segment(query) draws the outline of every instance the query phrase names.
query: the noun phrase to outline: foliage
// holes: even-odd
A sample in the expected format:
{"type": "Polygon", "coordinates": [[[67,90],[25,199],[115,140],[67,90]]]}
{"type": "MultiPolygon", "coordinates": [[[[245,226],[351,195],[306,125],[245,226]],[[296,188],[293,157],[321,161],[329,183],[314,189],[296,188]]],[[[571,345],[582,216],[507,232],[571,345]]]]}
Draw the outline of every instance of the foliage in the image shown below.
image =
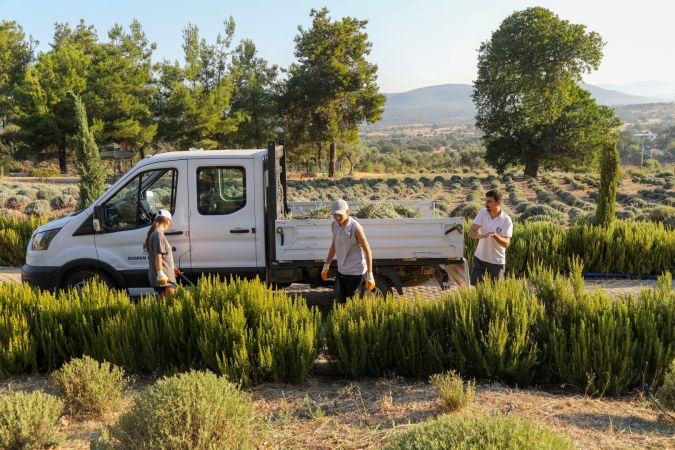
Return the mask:
{"type": "Polygon", "coordinates": [[[487,449],[558,450],[575,448],[571,440],[557,435],[547,428],[536,423],[515,417],[510,417],[495,413],[483,415],[473,412],[456,415],[448,415],[417,425],[393,438],[391,442],[383,448],[387,450],[425,450],[429,449],[442,450],[487,449]]]}
{"type": "Polygon", "coordinates": [[[365,31],[367,21],[344,16],[341,21],[332,21],[327,8],[311,11],[312,25],[309,29],[300,28],[295,40],[295,56],[299,60],[288,68],[289,77],[286,82],[282,102],[287,131],[294,145],[312,143],[330,142],[329,161],[329,176],[335,176],[335,166],[337,157],[336,142],[355,142],[359,125],[363,122],[374,123],[382,115],[385,98],[380,92],[376,82],[377,66],[367,61],[372,46],[365,31]]]}
{"type": "Polygon", "coordinates": [[[71,416],[99,417],[107,412],[115,409],[122,400],[123,392],[127,382],[123,370],[106,362],[101,363],[85,355],[83,358],[73,359],[51,374],[50,379],[51,384],[60,397],[64,399],[66,409],[71,416]]]}
{"type": "Polygon", "coordinates": [[[665,377],[662,385],[657,392],[656,396],[659,401],[664,407],[669,409],[675,412],[675,359],[671,362],[669,371],[665,377]]]}
{"type": "Polygon", "coordinates": [[[0,448],[11,450],[30,449],[41,449],[53,446],[58,443],[57,436],[57,423],[62,411],[62,404],[57,398],[39,391],[29,392],[13,392],[5,394],[0,394],[0,448]]]}
{"type": "Polygon", "coordinates": [[[130,372],[150,372],[197,368],[207,368],[227,375],[231,380],[244,384],[269,380],[299,383],[307,375],[318,350],[319,313],[285,293],[272,291],[258,281],[220,281],[214,278],[205,278],[194,288],[180,290],[178,294],[160,303],[154,297],[132,302],[126,293],[109,289],[105,284],[93,283],[84,287],[81,294],[76,291],[61,291],[56,294],[31,289],[26,285],[0,284],[0,325],[8,323],[7,328],[0,328],[0,339],[13,345],[0,349],[0,374],[23,373],[28,371],[56,369],[72,358],[87,355],[97,360],[110,362],[130,372]]]}
{"type": "Polygon", "coordinates": [[[14,219],[0,215],[0,266],[19,266],[23,264],[28,243],[34,230],[39,226],[45,223],[44,218],[35,217],[31,217],[27,219],[14,219]]]}
{"type": "Polygon", "coordinates": [[[597,105],[588,92],[579,87],[583,74],[598,68],[602,55],[603,40],[596,32],[586,32],[585,26],[569,23],[543,7],[532,7],[514,13],[505,19],[489,40],[482,44],[479,51],[478,78],[474,84],[473,99],[477,109],[476,124],[484,133],[487,161],[500,171],[514,164],[524,164],[526,175],[536,176],[540,168],[566,168],[587,166],[593,159],[594,149],[610,135],[619,123],[610,108],[597,105]]]}
{"type": "Polygon", "coordinates": [[[601,153],[600,172],[601,170],[600,190],[597,201],[596,218],[596,223],[601,226],[609,226],[614,222],[616,215],[616,200],[618,183],[621,176],[620,159],[616,144],[610,145],[606,145],[602,148],[601,153]]]}
{"type": "Polygon", "coordinates": [[[89,129],[84,105],[78,95],[72,94],[75,112],[75,133],[71,145],[75,150],[77,158],[77,171],[80,179],[79,184],[80,192],[78,206],[81,209],[85,209],[95,201],[103,192],[105,177],[105,171],[101,163],[99,151],[93,136],[89,129]]]}
{"type": "Polygon", "coordinates": [[[339,372],[351,376],[379,376],[393,373],[403,376],[422,376],[447,370],[457,370],[461,373],[483,379],[497,379],[521,386],[537,383],[563,383],[595,395],[619,395],[644,382],[657,379],[675,354],[675,292],[670,288],[671,279],[667,274],[660,279],[658,287],[616,299],[603,292],[585,292],[579,262],[572,262],[573,272],[570,276],[560,275],[548,269],[535,269],[529,281],[512,278],[478,285],[477,289],[464,289],[446,294],[434,303],[422,298],[400,303],[393,299],[350,301],[343,307],[334,307],[326,325],[327,352],[335,357],[339,372]]]}
{"type": "Polygon", "coordinates": [[[48,215],[51,211],[50,202],[46,200],[37,200],[28,204],[25,209],[25,213],[30,216],[36,216],[40,217],[48,215]]]}
{"type": "Polygon", "coordinates": [[[475,396],[475,383],[469,380],[466,384],[456,372],[451,371],[446,373],[432,375],[430,378],[430,383],[437,391],[444,404],[445,408],[449,411],[456,411],[471,403],[475,396]]]}
{"type": "Polygon", "coordinates": [[[252,447],[254,409],[251,400],[234,385],[224,377],[220,377],[208,372],[193,371],[162,379],[135,398],[131,410],[121,417],[117,426],[111,429],[111,443],[114,448],[135,449],[158,448],[173,448],[206,449],[219,448],[242,449],[252,447]]]}

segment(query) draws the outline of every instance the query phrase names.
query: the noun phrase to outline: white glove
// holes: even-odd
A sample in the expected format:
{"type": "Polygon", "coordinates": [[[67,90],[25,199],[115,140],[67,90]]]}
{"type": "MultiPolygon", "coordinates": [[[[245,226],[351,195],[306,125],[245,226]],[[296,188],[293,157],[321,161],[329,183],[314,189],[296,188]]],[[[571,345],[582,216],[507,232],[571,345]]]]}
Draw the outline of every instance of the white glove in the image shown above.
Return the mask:
{"type": "Polygon", "coordinates": [[[328,262],[325,262],[321,273],[321,277],[323,281],[326,281],[327,280],[327,276],[330,266],[331,261],[326,261],[328,262]]]}
{"type": "Polygon", "coordinates": [[[169,280],[169,277],[162,271],[158,271],[157,274],[156,280],[159,284],[163,285],[168,284],[169,280]]]}
{"type": "Polygon", "coordinates": [[[366,290],[371,291],[375,288],[376,284],[374,278],[374,276],[372,272],[367,272],[366,279],[366,290]]]}

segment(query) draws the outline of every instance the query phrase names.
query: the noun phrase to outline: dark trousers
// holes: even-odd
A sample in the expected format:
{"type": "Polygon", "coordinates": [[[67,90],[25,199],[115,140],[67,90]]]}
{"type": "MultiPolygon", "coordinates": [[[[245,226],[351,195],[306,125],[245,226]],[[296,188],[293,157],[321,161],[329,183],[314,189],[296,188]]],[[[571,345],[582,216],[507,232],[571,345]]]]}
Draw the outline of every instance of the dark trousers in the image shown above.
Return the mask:
{"type": "Polygon", "coordinates": [[[345,303],[347,299],[352,297],[358,293],[361,297],[363,294],[363,276],[359,275],[344,275],[338,272],[337,272],[334,289],[337,301],[340,303],[345,303]]]}
{"type": "Polygon", "coordinates": [[[470,284],[475,285],[482,280],[485,275],[488,274],[492,280],[500,279],[504,277],[505,265],[501,264],[494,264],[485,262],[474,256],[473,267],[470,276],[470,284]]]}

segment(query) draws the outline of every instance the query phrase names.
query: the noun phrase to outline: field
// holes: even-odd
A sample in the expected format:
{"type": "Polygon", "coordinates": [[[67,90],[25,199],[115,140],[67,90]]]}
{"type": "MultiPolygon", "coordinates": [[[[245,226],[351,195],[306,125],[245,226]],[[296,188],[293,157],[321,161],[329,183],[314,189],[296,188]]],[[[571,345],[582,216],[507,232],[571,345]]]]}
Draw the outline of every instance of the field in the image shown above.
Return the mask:
{"type": "MultiPolygon", "coordinates": [[[[435,201],[437,216],[461,216],[471,219],[482,205],[483,193],[490,189],[499,189],[505,194],[504,207],[516,222],[548,221],[565,226],[591,220],[594,212],[599,180],[594,175],[553,172],[544,175],[538,180],[510,174],[501,176],[486,173],[481,175],[449,174],[384,177],[370,174],[333,180],[322,178],[301,179],[296,175],[290,176],[288,196],[290,201],[328,201],[340,197],[350,200],[406,200],[425,199],[435,201]]],[[[671,227],[675,225],[675,168],[671,166],[665,170],[651,172],[643,169],[627,169],[619,186],[617,218],[624,220],[656,221],[671,227]]],[[[22,182],[20,178],[0,180],[0,215],[18,218],[29,216],[57,217],[74,212],[78,197],[77,185],[73,183],[22,182]]]]}
{"type": "MultiPolygon", "coordinates": [[[[301,386],[273,383],[266,383],[247,389],[253,399],[260,430],[265,433],[257,438],[258,449],[304,448],[327,449],[375,449],[387,443],[395,434],[409,429],[411,425],[442,415],[443,411],[438,395],[428,383],[395,377],[375,379],[349,380],[332,377],[313,377],[301,386]]],[[[579,448],[590,449],[625,448],[670,448],[675,436],[672,425],[659,419],[659,414],[644,397],[632,396],[616,399],[599,399],[557,391],[525,390],[494,384],[478,384],[475,400],[469,409],[485,413],[497,411],[545,424],[573,440],[579,448]]],[[[63,449],[89,449],[89,443],[100,435],[102,426],[111,426],[123,411],[128,410],[132,397],[155,381],[150,377],[137,377],[125,396],[123,404],[100,419],[74,420],[65,416],[59,423],[63,449]]],[[[31,391],[48,388],[46,376],[34,376],[0,380],[0,392],[11,390],[31,391]]]]}

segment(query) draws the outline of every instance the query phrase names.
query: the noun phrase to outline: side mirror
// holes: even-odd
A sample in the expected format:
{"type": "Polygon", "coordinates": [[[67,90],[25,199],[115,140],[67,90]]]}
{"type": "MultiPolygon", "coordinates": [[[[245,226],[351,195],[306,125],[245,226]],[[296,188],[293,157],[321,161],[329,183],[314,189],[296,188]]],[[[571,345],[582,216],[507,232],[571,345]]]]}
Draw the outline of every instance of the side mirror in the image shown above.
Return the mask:
{"type": "Polygon", "coordinates": [[[103,207],[102,205],[94,206],[92,224],[93,228],[96,233],[101,233],[102,231],[102,224],[104,215],[103,212],[103,207]]]}

